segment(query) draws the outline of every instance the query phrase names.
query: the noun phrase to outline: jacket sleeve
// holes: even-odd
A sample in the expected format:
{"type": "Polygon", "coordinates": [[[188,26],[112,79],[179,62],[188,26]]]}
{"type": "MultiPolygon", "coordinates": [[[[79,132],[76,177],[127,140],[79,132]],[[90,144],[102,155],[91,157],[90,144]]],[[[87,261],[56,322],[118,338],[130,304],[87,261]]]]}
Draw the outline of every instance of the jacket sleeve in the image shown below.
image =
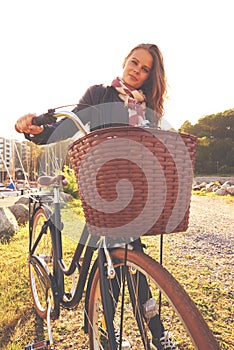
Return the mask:
{"type": "MultiPolygon", "coordinates": [[[[60,141],[74,136],[77,131],[77,128],[71,120],[67,118],[64,118],[52,125],[45,125],[44,129],[41,133],[36,135],[24,134],[25,138],[37,144],[41,145],[60,141]]],[[[77,114],[84,124],[90,122],[95,106],[101,103],[106,90],[106,88],[102,85],[95,85],[87,89],[87,90],[77,105],[73,110],[74,113],[77,114]]]]}

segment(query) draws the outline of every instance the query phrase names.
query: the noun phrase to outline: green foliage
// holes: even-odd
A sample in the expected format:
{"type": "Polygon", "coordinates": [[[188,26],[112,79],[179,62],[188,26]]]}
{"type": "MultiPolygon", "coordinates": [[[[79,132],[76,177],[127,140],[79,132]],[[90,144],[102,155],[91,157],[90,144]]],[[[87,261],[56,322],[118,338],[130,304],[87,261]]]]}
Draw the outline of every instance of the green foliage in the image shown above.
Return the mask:
{"type": "Polygon", "coordinates": [[[65,164],[63,171],[63,173],[66,178],[68,182],[68,185],[64,187],[64,192],[70,194],[75,198],[79,198],[78,189],[78,187],[75,174],[73,169],[70,168],[66,165],[65,164]]]}
{"type": "Polygon", "coordinates": [[[195,168],[195,173],[212,174],[216,173],[225,174],[230,174],[234,173],[234,109],[224,111],[224,112],[206,116],[199,119],[197,123],[193,126],[190,121],[185,121],[178,131],[193,134],[199,138],[199,143],[197,149],[195,168]]]}

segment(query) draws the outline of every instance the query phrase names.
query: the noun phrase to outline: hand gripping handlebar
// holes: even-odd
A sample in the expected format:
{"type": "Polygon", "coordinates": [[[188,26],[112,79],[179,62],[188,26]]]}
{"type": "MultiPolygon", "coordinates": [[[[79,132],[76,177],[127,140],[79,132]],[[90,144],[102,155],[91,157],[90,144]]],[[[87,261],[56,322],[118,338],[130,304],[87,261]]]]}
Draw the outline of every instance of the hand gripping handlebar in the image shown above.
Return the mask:
{"type": "Polygon", "coordinates": [[[83,134],[85,135],[88,134],[89,130],[88,129],[83,123],[80,119],[75,113],[68,111],[61,111],[55,112],[57,111],[50,109],[52,110],[48,110],[48,112],[37,117],[34,117],[32,123],[34,125],[35,125],[39,126],[49,124],[54,124],[59,117],[65,117],[71,119],[82,133],[83,134]]]}

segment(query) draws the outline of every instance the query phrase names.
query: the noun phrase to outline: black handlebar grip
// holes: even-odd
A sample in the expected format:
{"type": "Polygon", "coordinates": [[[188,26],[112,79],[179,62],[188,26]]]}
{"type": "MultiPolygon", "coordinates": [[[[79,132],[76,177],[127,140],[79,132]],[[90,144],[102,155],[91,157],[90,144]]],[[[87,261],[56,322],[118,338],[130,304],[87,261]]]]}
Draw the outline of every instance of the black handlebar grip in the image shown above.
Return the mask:
{"type": "Polygon", "coordinates": [[[56,121],[56,117],[54,117],[54,110],[49,110],[48,112],[39,116],[33,118],[32,123],[34,125],[40,126],[43,125],[50,124],[54,124],[56,121]]]}

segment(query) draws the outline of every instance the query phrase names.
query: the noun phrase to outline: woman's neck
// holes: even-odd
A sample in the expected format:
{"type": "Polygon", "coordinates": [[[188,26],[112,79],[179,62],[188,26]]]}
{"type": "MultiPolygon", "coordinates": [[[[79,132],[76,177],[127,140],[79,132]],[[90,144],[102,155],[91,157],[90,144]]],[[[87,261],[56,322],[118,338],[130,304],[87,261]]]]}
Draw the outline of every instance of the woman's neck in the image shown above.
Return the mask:
{"type": "Polygon", "coordinates": [[[126,86],[128,88],[132,91],[134,90],[138,90],[138,89],[130,85],[123,80],[123,78],[120,78],[122,81],[126,86]]]}

